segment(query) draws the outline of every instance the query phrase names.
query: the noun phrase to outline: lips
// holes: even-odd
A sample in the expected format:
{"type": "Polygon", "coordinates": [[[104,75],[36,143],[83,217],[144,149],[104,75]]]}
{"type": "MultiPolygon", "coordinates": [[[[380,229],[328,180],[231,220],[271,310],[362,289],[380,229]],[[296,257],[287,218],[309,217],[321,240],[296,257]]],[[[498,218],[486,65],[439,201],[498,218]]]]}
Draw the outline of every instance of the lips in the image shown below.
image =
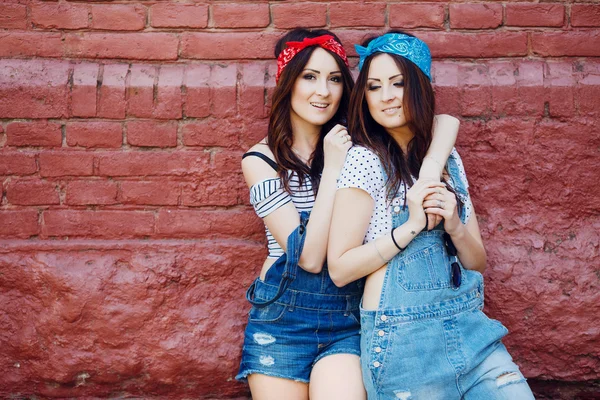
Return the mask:
{"type": "Polygon", "coordinates": [[[330,105],[327,103],[323,103],[311,102],[310,104],[314,107],[321,109],[325,109],[330,105]]]}
{"type": "Polygon", "coordinates": [[[390,107],[382,110],[383,112],[384,113],[388,115],[394,115],[399,111],[401,107],[399,106],[395,106],[397,107],[390,107]]]}

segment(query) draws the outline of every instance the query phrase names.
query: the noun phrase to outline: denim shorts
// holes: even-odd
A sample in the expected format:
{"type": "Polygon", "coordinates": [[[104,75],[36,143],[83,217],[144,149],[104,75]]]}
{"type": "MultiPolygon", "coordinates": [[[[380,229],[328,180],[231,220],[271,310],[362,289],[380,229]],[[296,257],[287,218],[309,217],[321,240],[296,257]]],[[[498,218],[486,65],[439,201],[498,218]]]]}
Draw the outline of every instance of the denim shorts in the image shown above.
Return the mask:
{"type": "MultiPolygon", "coordinates": [[[[263,308],[251,308],[245,333],[240,370],[235,379],[246,381],[248,375],[256,373],[308,383],[311,371],[316,362],[326,356],[341,353],[360,356],[360,313],[359,306],[361,293],[336,295],[288,289],[278,301],[263,308]]],[[[254,296],[261,301],[272,298],[277,291],[278,287],[257,279],[254,296]]]]}

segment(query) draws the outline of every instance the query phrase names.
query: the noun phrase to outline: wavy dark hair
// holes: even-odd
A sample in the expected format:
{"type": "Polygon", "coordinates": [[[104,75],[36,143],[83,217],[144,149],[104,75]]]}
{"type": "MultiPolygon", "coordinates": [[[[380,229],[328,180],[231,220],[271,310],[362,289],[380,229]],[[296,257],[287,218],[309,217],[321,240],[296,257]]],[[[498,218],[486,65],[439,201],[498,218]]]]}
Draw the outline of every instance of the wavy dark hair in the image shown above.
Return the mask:
{"type": "MultiPolygon", "coordinates": [[[[392,57],[403,75],[404,85],[404,92],[402,106],[409,128],[414,135],[408,144],[406,154],[384,127],[377,123],[370,114],[365,96],[370,65],[374,57],[383,53],[375,52],[365,60],[351,97],[350,104],[348,127],[353,142],[371,149],[377,154],[387,175],[387,198],[392,199],[404,184],[406,189],[414,183],[411,176],[418,177],[420,168],[432,140],[432,134],[435,106],[435,96],[430,80],[415,64],[403,57],[393,54],[386,53],[392,57]]],[[[362,46],[366,46],[378,36],[374,36],[363,41],[362,46]]],[[[398,33],[413,36],[402,31],[394,30],[387,33],[398,33]]]]}
{"type": "MultiPolygon", "coordinates": [[[[291,94],[296,81],[308,62],[313,52],[317,46],[311,46],[304,49],[294,56],[283,70],[273,93],[267,140],[270,148],[279,167],[278,173],[285,189],[289,192],[290,170],[298,176],[299,182],[303,184],[307,174],[310,178],[314,193],[317,193],[321,175],[324,165],[323,139],[326,133],[338,123],[346,124],[350,97],[354,84],[350,70],[338,55],[326,49],[335,59],[340,69],[343,87],[343,93],[338,110],[331,120],[321,127],[321,134],[316,147],[309,161],[310,167],[301,160],[292,149],[293,140],[291,120],[291,94]]],[[[287,42],[294,41],[301,41],[306,38],[312,38],[324,35],[332,35],[337,42],[341,44],[339,38],[331,32],[323,29],[311,30],[296,28],[279,39],[275,47],[275,57],[277,57],[285,47],[287,42]]]]}

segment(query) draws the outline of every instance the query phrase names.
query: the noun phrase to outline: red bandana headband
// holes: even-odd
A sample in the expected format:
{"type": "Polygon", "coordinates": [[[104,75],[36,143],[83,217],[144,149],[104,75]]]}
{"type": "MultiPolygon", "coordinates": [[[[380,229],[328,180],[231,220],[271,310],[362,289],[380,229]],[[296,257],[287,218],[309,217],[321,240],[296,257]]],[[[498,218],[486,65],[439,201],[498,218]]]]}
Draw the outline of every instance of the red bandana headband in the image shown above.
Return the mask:
{"type": "Polygon", "coordinates": [[[318,46],[331,51],[339,56],[347,66],[349,66],[346,54],[341,44],[336,41],[332,35],[324,35],[313,38],[306,38],[300,42],[287,42],[286,47],[279,55],[277,59],[278,67],[276,77],[276,81],[277,83],[283,70],[295,55],[307,47],[314,46],[318,46]]]}

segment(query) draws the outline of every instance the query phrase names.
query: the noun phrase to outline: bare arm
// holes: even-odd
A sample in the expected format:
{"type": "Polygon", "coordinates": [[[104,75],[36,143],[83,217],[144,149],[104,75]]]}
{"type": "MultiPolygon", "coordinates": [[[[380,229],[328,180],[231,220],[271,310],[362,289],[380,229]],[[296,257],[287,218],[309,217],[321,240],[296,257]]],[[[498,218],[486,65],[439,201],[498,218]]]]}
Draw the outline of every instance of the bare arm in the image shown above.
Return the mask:
{"type": "MultiPolygon", "coordinates": [[[[325,261],[331,216],[336,188],[336,182],[344,162],[346,154],[352,142],[343,143],[342,136],[347,132],[340,126],[331,130],[324,140],[325,152],[325,164],[322,174],[319,188],[307,227],[304,247],[299,260],[299,266],[308,272],[315,273],[320,272],[325,261]]],[[[300,224],[299,214],[293,203],[289,202],[264,217],[264,221],[269,230],[282,249],[287,250],[287,238],[300,224]]],[[[264,161],[254,157],[247,157],[242,162],[242,171],[249,187],[262,180],[278,176],[275,171],[271,169],[264,161]]],[[[260,149],[265,152],[264,148],[260,149]]]]}
{"type": "Polygon", "coordinates": [[[402,225],[371,242],[363,244],[363,240],[369,225],[375,202],[367,192],[356,188],[346,188],[337,190],[333,214],[328,252],[328,265],[331,278],[337,286],[343,286],[353,281],[370,274],[383,266],[399,252],[392,239],[392,234],[399,246],[405,248],[424,227],[426,218],[422,206],[424,197],[442,187],[443,183],[430,181],[421,181],[412,186],[407,195],[407,201],[409,208],[409,219],[402,225]]]}
{"type": "Polygon", "coordinates": [[[439,180],[441,176],[444,166],[455,144],[457,138],[460,121],[454,117],[444,114],[434,116],[434,120],[432,141],[430,145],[426,156],[421,166],[419,173],[419,179],[428,178],[439,180]]]}

